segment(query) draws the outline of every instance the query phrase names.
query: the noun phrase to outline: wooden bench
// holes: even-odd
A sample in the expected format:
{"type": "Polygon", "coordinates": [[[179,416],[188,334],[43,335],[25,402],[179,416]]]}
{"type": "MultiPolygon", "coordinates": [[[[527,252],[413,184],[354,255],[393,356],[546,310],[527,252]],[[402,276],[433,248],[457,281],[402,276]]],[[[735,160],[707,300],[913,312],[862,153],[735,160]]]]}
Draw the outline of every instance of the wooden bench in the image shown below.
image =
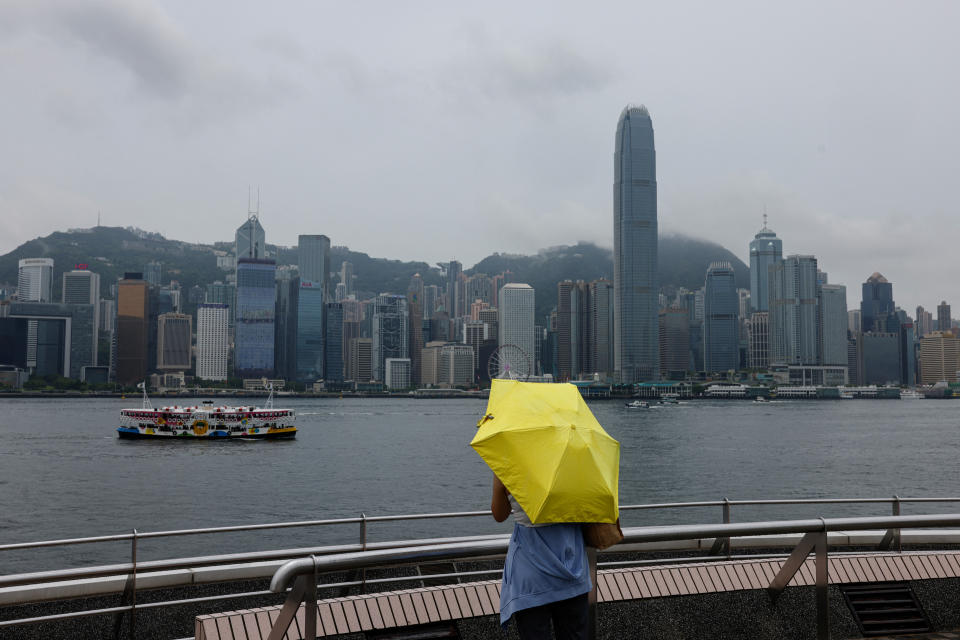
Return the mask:
{"type": "MultiPolygon", "coordinates": [[[[499,613],[500,580],[492,580],[465,584],[439,586],[321,600],[316,608],[318,637],[428,624],[480,616],[491,616],[499,613]]],[[[784,560],[735,560],[724,562],[665,565],[603,570],[598,573],[597,598],[599,603],[648,598],[655,598],[745,590],[767,589],[784,560]]],[[[848,555],[830,555],[829,580],[831,584],[903,581],[960,577],[960,552],[909,552],[848,555]]],[[[198,616],[195,625],[195,640],[266,640],[280,606],[198,616]]],[[[789,586],[813,586],[815,582],[814,563],[810,557],[795,575],[789,586]]],[[[290,640],[303,640],[305,609],[302,605],[286,636],[290,640]]]]}

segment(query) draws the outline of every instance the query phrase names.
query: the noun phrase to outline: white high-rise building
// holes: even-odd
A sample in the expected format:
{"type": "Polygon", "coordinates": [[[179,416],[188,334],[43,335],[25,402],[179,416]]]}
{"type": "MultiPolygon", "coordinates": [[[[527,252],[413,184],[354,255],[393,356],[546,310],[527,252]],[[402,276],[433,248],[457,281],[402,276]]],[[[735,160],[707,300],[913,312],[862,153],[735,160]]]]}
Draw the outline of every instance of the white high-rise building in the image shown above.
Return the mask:
{"type": "MultiPolygon", "coordinates": [[[[54,262],[51,258],[27,258],[19,260],[17,297],[19,301],[40,302],[52,302],[52,277],[54,262]]],[[[27,324],[27,351],[26,364],[28,368],[35,368],[37,364],[38,320],[29,320],[27,324]]]]}
{"type": "Polygon", "coordinates": [[[76,269],[63,274],[61,302],[69,304],[89,304],[94,306],[94,321],[92,333],[92,339],[94,359],[94,365],[98,364],[96,358],[98,351],[100,324],[100,275],[85,269],[76,269]]]}
{"type": "Polygon", "coordinates": [[[384,385],[388,389],[405,389],[411,387],[411,360],[408,358],[386,358],[384,363],[385,373],[384,385]]]}
{"type": "Polygon", "coordinates": [[[18,291],[17,296],[19,301],[46,302],[52,302],[52,278],[54,263],[53,259],[47,258],[28,258],[19,260],[18,285],[18,291]]]}
{"type": "Polygon", "coordinates": [[[498,295],[498,346],[506,357],[502,359],[498,377],[507,377],[506,365],[516,372],[528,367],[528,374],[535,373],[534,367],[535,347],[535,301],[534,290],[530,285],[521,283],[508,283],[501,288],[498,295]],[[510,350],[506,345],[515,345],[525,354],[526,361],[521,357],[511,357],[510,350]]]}
{"type": "Polygon", "coordinates": [[[229,308],[226,304],[212,303],[198,304],[196,377],[207,380],[221,381],[227,379],[229,342],[228,338],[229,308]]]}

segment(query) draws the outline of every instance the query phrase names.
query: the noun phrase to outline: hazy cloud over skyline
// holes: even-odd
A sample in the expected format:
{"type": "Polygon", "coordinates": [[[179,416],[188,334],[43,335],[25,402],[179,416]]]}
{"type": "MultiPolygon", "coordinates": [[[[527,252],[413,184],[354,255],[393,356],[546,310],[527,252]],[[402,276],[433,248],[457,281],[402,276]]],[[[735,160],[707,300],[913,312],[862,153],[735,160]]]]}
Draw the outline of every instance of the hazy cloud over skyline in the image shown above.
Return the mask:
{"type": "Polygon", "coordinates": [[[628,102],[648,105],[657,135],[660,229],[718,241],[744,259],[765,208],[787,254],[815,254],[832,282],[848,285],[848,306],[859,304],[860,283],[875,270],[889,278],[900,306],[933,308],[942,298],[960,305],[960,291],[948,282],[956,238],[954,182],[960,138],[955,70],[960,48],[954,32],[960,13],[957,3],[852,2],[780,6],[762,2],[578,5],[494,3],[467,7],[436,3],[383,4],[294,2],[270,8],[254,3],[129,0],[49,1],[9,0],[0,6],[0,76],[6,152],[0,160],[0,253],[55,230],[94,225],[100,210],[105,225],[136,226],[182,240],[228,240],[246,215],[248,185],[262,190],[261,218],[270,243],[293,245],[298,233],[325,233],[334,242],[381,257],[473,263],[494,251],[524,253],[581,240],[612,246],[613,137],[619,112],[628,102]]]}

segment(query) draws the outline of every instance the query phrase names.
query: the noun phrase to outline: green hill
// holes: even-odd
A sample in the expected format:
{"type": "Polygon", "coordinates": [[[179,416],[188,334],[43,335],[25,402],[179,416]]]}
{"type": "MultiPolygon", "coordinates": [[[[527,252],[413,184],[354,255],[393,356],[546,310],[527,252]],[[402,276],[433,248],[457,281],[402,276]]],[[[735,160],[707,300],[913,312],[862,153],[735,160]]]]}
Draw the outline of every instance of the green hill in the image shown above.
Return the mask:
{"type": "MultiPolygon", "coordinates": [[[[54,259],[54,300],[59,299],[63,272],[72,269],[77,264],[86,264],[101,276],[101,295],[108,298],[110,286],[127,271],[141,272],[149,261],[163,262],[163,281],[177,280],[184,290],[226,278],[227,273],[217,268],[215,251],[230,251],[233,243],[192,244],[131,228],[96,227],[91,229],[55,233],[28,242],[0,258],[0,286],[15,287],[19,259],[30,257],[49,257],[54,259]]],[[[468,274],[484,273],[492,276],[508,270],[514,273],[513,281],[529,283],[535,289],[538,321],[546,316],[556,304],[557,283],[566,279],[590,281],[602,277],[612,280],[613,270],[612,251],[589,243],[547,248],[532,256],[494,253],[467,270],[468,274]]],[[[734,266],[738,287],[749,287],[747,266],[728,250],[716,244],[683,236],[666,235],[659,238],[659,266],[661,287],[669,296],[679,287],[695,289],[703,285],[705,271],[712,261],[730,261],[734,266]]],[[[440,269],[425,262],[388,260],[334,245],[331,250],[331,269],[337,272],[342,261],[353,263],[359,290],[364,296],[384,292],[404,293],[413,274],[420,273],[426,284],[443,285],[440,269]]],[[[297,264],[297,249],[267,245],[280,264],[297,264]]]]}

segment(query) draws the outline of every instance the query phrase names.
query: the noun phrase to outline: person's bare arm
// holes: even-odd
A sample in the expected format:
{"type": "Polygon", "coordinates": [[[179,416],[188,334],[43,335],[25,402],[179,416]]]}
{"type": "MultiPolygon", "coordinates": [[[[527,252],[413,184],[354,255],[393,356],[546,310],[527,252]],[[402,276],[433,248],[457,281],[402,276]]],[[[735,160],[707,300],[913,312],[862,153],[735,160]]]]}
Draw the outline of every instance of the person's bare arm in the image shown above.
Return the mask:
{"type": "Polygon", "coordinates": [[[512,510],[509,502],[507,490],[501,480],[495,474],[493,477],[493,485],[491,507],[491,512],[494,518],[498,522],[502,522],[510,516],[512,510]]]}

